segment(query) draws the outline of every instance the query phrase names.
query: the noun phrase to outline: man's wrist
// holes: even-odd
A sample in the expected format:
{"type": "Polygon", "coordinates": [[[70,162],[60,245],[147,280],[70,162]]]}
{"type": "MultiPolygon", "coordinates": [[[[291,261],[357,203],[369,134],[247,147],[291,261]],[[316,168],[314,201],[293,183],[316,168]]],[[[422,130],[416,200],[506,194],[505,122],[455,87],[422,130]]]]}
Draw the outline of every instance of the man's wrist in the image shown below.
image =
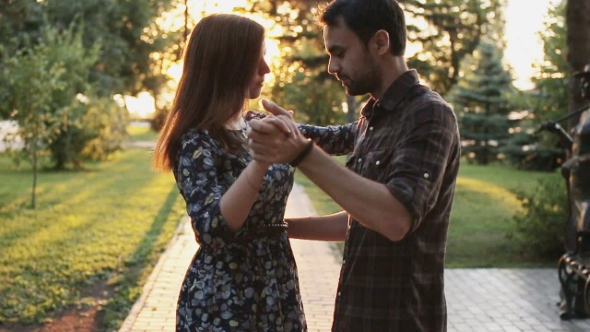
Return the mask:
{"type": "Polygon", "coordinates": [[[305,159],[309,154],[313,148],[314,144],[313,140],[309,139],[303,149],[297,156],[294,160],[289,163],[292,167],[295,167],[305,159]]]}

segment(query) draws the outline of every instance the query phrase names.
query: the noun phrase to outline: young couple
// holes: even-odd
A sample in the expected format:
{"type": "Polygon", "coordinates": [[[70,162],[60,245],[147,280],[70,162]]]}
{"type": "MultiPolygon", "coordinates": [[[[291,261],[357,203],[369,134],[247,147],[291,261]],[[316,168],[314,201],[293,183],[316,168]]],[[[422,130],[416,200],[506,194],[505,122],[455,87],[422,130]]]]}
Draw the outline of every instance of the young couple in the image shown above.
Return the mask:
{"type": "Polygon", "coordinates": [[[371,95],[357,122],[339,126],[321,127],[294,123],[289,112],[268,101],[262,104],[273,115],[245,110],[247,100],[259,97],[265,76],[270,70],[264,58],[264,28],[251,20],[237,15],[214,15],[203,18],[193,30],[184,55],[184,67],[174,104],[157,144],[153,162],[156,169],[173,172],[200,246],[186,274],[178,301],[176,331],[307,331],[296,266],[288,238],[346,242],[334,313],[332,331],[446,331],[446,309],[443,285],[444,258],[449,218],[459,164],[460,148],[456,118],[451,108],[439,95],[420,84],[417,73],[408,69],[404,59],[406,28],[403,12],[396,0],[335,0],[323,9],[320,20],[324,27],[325,46],[330,58],[328,71],[340,80],[349,95],[371,95]],[[334,215],[284,220],[286,201],[292,186],[295,166],[345,210],[334,215]],[[329,155],[351,155],[345,167],[334,161],[329,155]]]}

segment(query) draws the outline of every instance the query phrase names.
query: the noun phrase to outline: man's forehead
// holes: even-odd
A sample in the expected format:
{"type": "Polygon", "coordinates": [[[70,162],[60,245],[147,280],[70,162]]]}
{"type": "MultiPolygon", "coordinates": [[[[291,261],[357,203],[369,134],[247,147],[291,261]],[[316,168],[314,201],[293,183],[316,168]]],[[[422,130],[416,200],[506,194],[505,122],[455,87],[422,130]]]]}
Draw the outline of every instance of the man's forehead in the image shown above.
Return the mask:
{"type": "Polygon", "coordinates": [[[341,46],[346,44],[350,42],[353,37],[354,33],[349,29],[345,26],[339,25],[334,25],[330,26],[326,26],[323,31],[324,43],[328,49],[335,46],[341,46]]]}

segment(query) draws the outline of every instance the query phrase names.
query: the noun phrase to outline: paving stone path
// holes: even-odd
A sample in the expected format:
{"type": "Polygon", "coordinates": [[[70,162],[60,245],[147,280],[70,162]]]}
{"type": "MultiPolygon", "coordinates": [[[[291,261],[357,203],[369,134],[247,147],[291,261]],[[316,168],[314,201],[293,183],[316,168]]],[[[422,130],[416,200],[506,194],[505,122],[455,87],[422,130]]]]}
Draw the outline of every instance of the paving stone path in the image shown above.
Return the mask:
{"type": "MultiPolygon", "coordinates": [[[[446,294],[448,310],[448,332],[504,331],[509,332],[590,331],[590,319],[584,320],[560,321],[557,306],[559,286],[556,269],[446,269],[445,274],[446,294]]],[[[197,248],[189,222],[184,218],[180,224],[177,232],[151,274],[141,295],[118,332],[174,332],[176,301],[182,279],[189,263],[197,248]]],[[[299,271],[302,295],[309,331],[330,331],[333,307],[340,266],[328,243],[313,241],[291,240],[299,271]]],[[[313,207],[301,187],[295,184],[287,206],[287,217],[315,215],[313,207]]]]}

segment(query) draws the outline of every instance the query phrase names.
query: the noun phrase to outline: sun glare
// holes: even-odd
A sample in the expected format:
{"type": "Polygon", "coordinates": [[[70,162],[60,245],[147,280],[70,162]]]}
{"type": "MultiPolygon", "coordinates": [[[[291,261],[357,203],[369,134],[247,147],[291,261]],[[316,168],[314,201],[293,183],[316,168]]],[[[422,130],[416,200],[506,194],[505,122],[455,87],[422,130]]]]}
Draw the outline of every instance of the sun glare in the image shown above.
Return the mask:
{"type": "MultiPolygon", "coordinates": [[[[207,0],[188,0],[189,14],[192,22],[196,23],[204,16],[216,13],[232,13],[237,8],[246,6],[248,0],[219,0],[215,1],[207,0]]],[[[142,92],[136,97],[126,95],[123,101],[120,95],[116,98],[119,103],[127,107],[134,117],[145,119],[152,117],[155,111],[154,99],[148,92],[142,92]]],[[[277,60],[280,55],[279,42],[271,37],[278,34],[280,30],[272,20],[263,19],[260,15],[254,14],[242,14],[254,20],[264,26],[267,32],[266,48],[266,59],[271,67],[281,62],[277,60]]],[[[174,10],[164,15],[159,20],[158,24],[163,27],[173,30],[178,28],[184,26],[184,7],[180,6],[174,10]]],[[[177,85],[182,73],[182,64],[180,61],[169,67],[166,71],[167,76],[171,79],[169,85],[173,90],[160,96],[160,100],[171,102],[174,94],[174,87],[177,85]]],[[[267,84],[272,84],[274,78],[271,73],[267,77],[267,84]]]]}
{"type": "MultiPolygon", "coordinates": [[[[529,78],[535,73],[531,63],[541,60],[543,55],[542,46],[535,32],[543,28],[542,22],[548,5],[556,0],[535,0],[536,6],[530,7],[530,1],[516,0],[509,0],[506,15],[506,33],[507,47],[505,55],[513,70],[516,86],[522,89],[530,89],[532,84],[529,78]],[[524,17],[522,13],[527,13],[524,17]]],[[[196,24],[203,16],[215,13],[231,13],[237,8],[246,6],[248,0],[188,0],[189,14],[192,22],[196,24]]],[[[277,39],[273,38],[281,33],[281,28],[273,20],[265,19],[260,15],[253,14],[242,14],[256,21],[264,26],[267,32],[266,51],[266,58],[270,66],[281,66],[279,43],[277,39]]],[[[142,93],[138,98],[132,97],[125,97],[127,105],[132,113],[143,118],[148,118],[152,116],[155,108],[153,98],[147,93],[142,93]]],[[[175,10],[166,14],[160,23],[163,27],[184,27],[184,8],[180,6],[175,10]]],[[[172,80],[170,86],[175,87],[180,77],[182,70],[182,66],[180,62],[169,67],[166,73],[172,80]]],[[[409,44],[406,52],[408,57],[420,51],[420,44],[409,44]]],[[[266,85],[271,85],[276,80],[270,73],[267,77],[266,85]]],[[[162,96],[164,100],[171,101],[171,95],[162,96]]],[[[172,90],[169,94],[173,94],[172,90]]]]}

